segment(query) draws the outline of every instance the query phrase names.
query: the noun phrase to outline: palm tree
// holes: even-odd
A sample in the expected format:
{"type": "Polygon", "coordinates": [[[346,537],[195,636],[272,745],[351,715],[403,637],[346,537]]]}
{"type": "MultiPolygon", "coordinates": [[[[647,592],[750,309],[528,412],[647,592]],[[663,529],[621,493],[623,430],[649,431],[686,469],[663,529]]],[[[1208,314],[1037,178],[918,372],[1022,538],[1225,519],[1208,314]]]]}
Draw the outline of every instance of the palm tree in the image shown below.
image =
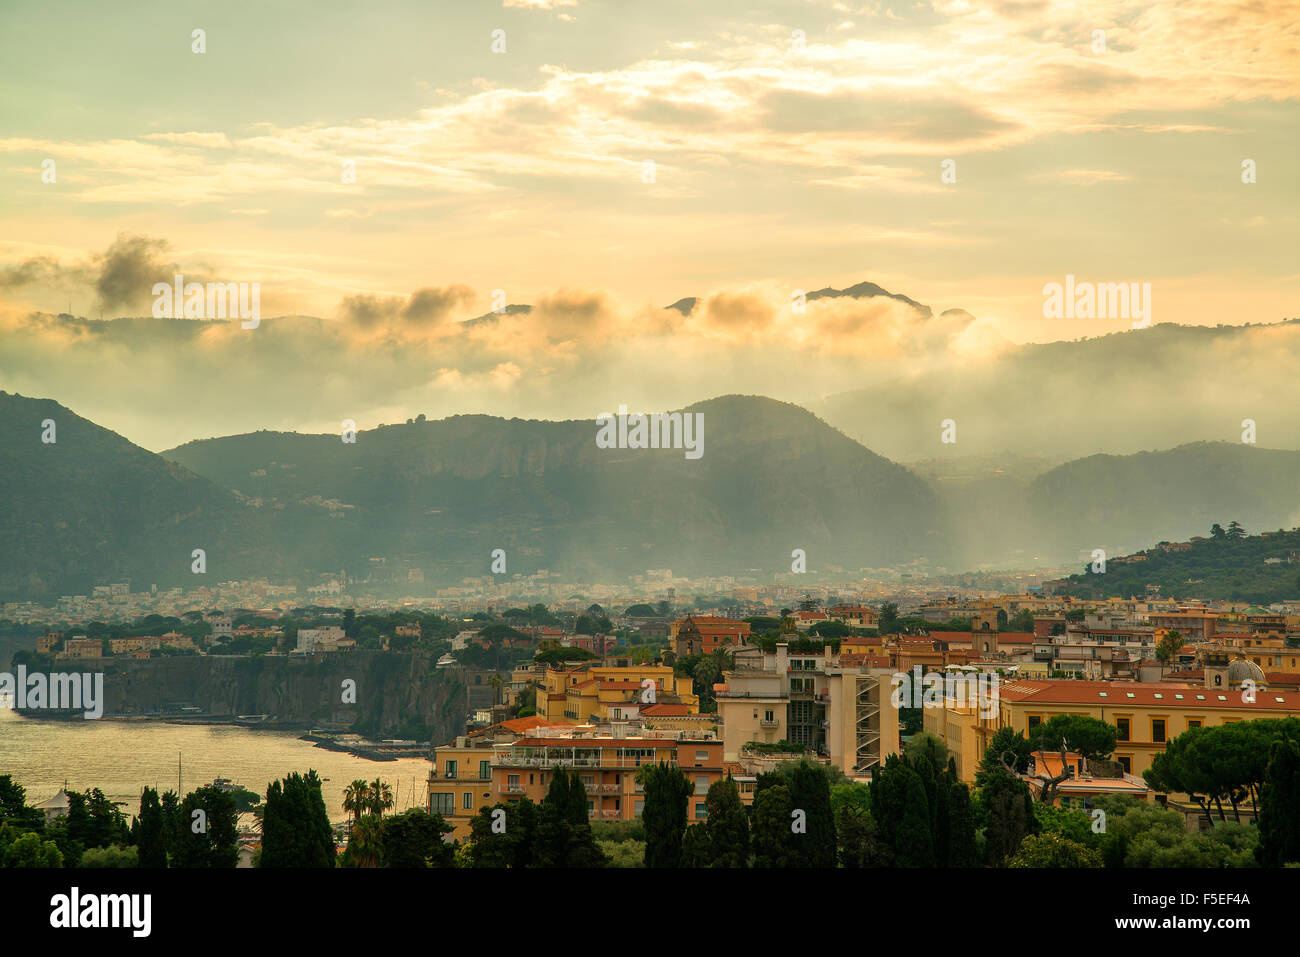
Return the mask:
{"type": "Polygon", "coordinates": [[[348,844],[348,852],[358,868],[376,868],[381,864],[383,825],[380,818],[373,814],[367,814],[356,821],[351,831],[348,844]]]}
{"type": "Polygon", "coordinates": [[[1168,665],[1183,646],[1183,638],[1178,630],[1168,630],[1157,645],[1155,653],[1156,658],[1162,665],[1162,675],[1164,671],[1164,666],[1168,665]]]}
{"type": "Polygon", "coordinates": [[[372,799],[369,785],[362,779],[355,779],[344,791],[343,809],[352,815],[354,824],[359,821],[362,815],[369,807],[372,799]]]}
{"type": "Polygon", "coordinates": [[[377,778],[369,785],[369,810],[381,818],[384,811],[393,808],[394,800],[391,786],[377,778]]]}

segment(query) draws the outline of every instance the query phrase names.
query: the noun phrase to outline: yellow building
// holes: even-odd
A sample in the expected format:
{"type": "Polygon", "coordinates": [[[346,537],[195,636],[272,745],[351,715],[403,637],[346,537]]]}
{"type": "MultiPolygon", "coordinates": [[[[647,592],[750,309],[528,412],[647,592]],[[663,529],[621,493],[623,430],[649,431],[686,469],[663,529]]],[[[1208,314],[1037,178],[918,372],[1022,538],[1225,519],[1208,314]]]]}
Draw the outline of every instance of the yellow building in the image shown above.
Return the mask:
{"type": "Polygon", "coordinates": [[[494,756],[527,734],[550,724],[543,719],[534,716],[506,721],[466,736],[460,736],[453,743],[435,749],[433,767],[428,778],[426,810],[440,814],[455,829],[448,839],[464,840],[469,836],[471,822],[481,807],[494,805],[501,800],[493,788],[492,764],[494,756]]]}
{"type": "Polygon", "coordinates": [[[493,790],[504,803],[526,797],[536,803],[546,797],[556,767],[564,767],[580,777],[588,796],[588,817],[593,820],[630,820],[640,816],[644,808],[644,788],[636,778],[640,766],[662,762],[680,768],[693,788],[687,809],[688,823],[706,819],[705,799],[710,785],[726,775],[720,740],[652,737],[617,737],[595,734],[566,737],[555,735],[522,738],[512,746],[501,749],[493,759],[493,790]]]}
{"type": "Polygon", "coordinates": [[[1005,684],[1000,689],[998,727],[1011,727],[1026,735],[1038,724],[1058,714],[1088,715],[1119,727],[1119,739],[1113,758],[1129,773],[1139,776],[1150,767],[1153,756],[1163,751],[1168,741],[1191,728],[1224,724],[1244,720],[1300,716],[1300,693],[1265,690],[1256,692],[1252,703],[1234,683],[1224,682],[1221,689],[1164,684],[1065,680],[1061,681],[1027,681],[1005,684]]]}
{"type": "Polygon", "coordinates": [[[597,721],[623,721],[637,719],[641,708],[657,703],[683,704],[691,714],[698,714],[700,700],[693,692],[691,678],[675,676],[671,667],[664,665],[630,664],[626,666],[572,666],[545,669],[537,693],[537,713],[548,721],[563,724],[585,724],[597,721]]]}

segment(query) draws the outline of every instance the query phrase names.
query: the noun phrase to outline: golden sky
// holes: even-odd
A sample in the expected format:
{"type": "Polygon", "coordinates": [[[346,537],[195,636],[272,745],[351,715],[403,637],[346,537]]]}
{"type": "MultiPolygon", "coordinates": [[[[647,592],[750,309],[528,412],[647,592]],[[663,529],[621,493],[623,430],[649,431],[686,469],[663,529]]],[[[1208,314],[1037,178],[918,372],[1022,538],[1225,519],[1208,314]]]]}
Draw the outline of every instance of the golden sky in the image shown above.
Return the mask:
{"type": "MultiPolygon", "coordinates": [[[[506,411],[517,382],[569,378],[601,357],[605,342],[636,336],[659,381],[754,368],[769,376],[793,353],[808,359],[800,374],[843,387],[845,355],[860,363],[911,355],[982,356],[1016,343],[1096,336],[1130,327],[1126,320],[1043,318],[1043,284],[1065,279],[1152,283],[1153,321],[1198,324],[1272,322],[1297,313],[1300,4],[1275,2],[797,2],[527,0],[387,3],[7,3],[0,8],[0,318],[24,361],[0,362],[0,387],[27,387],[76,332],[28,318],[35,311],[99,318],[149,315],[152,283],[178,269],[195,279],[261,283],[262,316],[319,316],[354,357],[384,349],[419,350],[428,390],[464,390],[468,410],[506,411]],[[824,301],[792,315],[791,293],[866,280],[933,307],[928,320],[892,301],[824,301]],[[530,316],[465,331],[455,322],[490,311],[493,292],[541,307],[530,316]],[[690,317],[659,308],[688,295],[702,300],[690,317]]],[[[218,330],[202,338],[214,350],[234,332],[218,330]]],[[[726,385],[767,392],[738,373],[726,385]]],[[[593,397],[593,412],[620,399],[593,397]]]]}

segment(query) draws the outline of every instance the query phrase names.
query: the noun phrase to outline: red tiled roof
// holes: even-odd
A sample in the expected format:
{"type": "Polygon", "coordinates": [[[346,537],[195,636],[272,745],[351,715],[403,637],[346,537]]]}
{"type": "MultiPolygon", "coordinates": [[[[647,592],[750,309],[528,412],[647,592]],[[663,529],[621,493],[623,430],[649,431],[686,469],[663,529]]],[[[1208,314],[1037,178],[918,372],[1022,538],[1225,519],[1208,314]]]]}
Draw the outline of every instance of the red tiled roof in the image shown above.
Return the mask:
{"type": "Polygon", "coordinates": [[[1040,704],[1105,704],[1119,706],[1143,705],[1148,706],[1237,709],[1242,708],[1263,711],[1277,711],[1300,714],[1300,692],[1257,691],[1255,702],[1244,701],[1239,691],[1221,692],[1194,686],[1179,686],[1163,683],[1114,682],[1068,680],[1046,681],[1026,680],[1005,683],[1000,686],[1000,696],[1007,701],[1040,704]]]}
{"type": "Polygon", "coordinates": [[[658,703],[640,709],[640,714],[655,717],[663,717],[686,716],[690,713],[687,706],[680,704],[658,703]]]}
{"type": "Polygon", "coordinates": [[[521,733],[539,727],[548,727],[554,724],[538,716],[534,715],[509,720],[501,722],[499,726],[516,733],[521,733]]]}

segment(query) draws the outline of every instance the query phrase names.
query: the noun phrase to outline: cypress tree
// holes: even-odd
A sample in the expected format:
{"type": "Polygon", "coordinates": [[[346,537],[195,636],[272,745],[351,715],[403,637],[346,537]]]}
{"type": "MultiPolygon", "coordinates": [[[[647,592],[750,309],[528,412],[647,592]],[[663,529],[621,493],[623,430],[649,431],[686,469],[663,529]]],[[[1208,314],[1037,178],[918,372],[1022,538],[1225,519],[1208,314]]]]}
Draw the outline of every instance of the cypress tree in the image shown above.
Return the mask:
{"type": "Polygon", "coordinates": [[[646,835],[645,864],[646,868],[675,868],[681,866],[682,843],[687,823],[687,803],[692,789],[680,769],[661,762],[654,765],[643,765],[637,774],[644,787],[644,807],[642,816],[646,835]]]}
{"type": "Polygon", "coordinates": [[[164,868],[168,866],[166,824],[158,794],[155,789],[146,787],[142,793],[136,838],[137,850],[137,866],[141,868],[164,868]]]}
{"type": "Polygon", "coordinates": [[[1300,750],[1292,740],[1284,739],[1273,743],[1260,798],[1259,823],[1260,844],[1256,852],[1260,865],[1268,867],[1280,867],[1287,863],[1300,861],[1300,750]]]}

